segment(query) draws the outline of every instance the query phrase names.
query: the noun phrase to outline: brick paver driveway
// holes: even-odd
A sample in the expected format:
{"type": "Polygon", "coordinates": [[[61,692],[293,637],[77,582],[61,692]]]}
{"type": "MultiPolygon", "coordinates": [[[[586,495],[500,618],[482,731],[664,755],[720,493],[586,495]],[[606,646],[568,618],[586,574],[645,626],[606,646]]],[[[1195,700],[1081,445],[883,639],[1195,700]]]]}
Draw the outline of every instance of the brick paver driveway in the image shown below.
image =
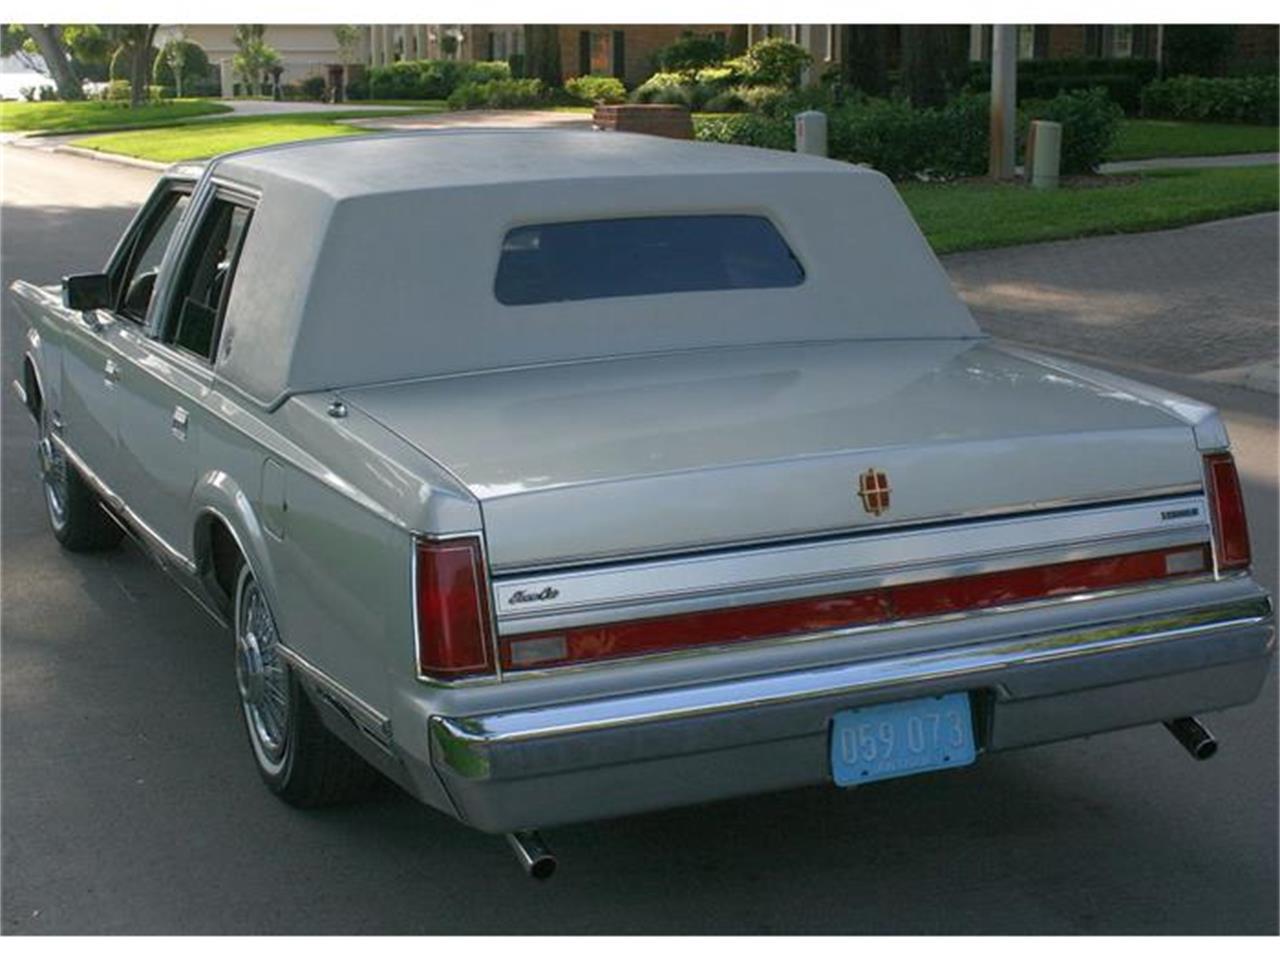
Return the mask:
{"type": "Polygon", "coordinates": [[[1154,233],[1085,239],[952,255],[942,261],[956,286],[986,330],[994,335],[1056,350],[1113,358],[1129,364],[1189,375],[1202,375],[1264,363],[1275,364],[1277,353],[1277,266],[1279,217],[1269,213],[1154,233]]]}

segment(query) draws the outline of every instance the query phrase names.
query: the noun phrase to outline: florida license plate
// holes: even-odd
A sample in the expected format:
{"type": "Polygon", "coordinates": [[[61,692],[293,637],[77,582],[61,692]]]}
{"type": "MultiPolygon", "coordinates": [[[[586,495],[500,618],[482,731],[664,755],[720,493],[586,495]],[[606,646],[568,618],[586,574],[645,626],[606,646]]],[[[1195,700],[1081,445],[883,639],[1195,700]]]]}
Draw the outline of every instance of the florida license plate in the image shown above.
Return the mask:
{"type": "Polygon", "coordinates": [[[838,786],[851,786],[944,768],[968,765],[975,761],[975,747],[968,693],[956,693],[887,704],[879,704],[840,712],[834,715],[831,742],[831,762],[834,781],[838,786]]]}

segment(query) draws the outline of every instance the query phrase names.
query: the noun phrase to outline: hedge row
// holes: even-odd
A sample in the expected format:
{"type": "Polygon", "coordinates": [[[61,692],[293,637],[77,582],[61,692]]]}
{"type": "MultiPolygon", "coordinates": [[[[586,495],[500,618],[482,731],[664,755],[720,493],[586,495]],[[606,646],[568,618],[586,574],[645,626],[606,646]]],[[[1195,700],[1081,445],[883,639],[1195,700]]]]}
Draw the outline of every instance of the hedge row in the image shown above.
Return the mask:
{"type": "Polygon", "coordinates": [[[484,82],[468,82],[460,84],[447,98],[449,109],[456,110],[481,109],[485,108],[508,109],[535,106],[545,101],[545,93],[542,82],[536,78],[518,79],[492,79],[484,82]]]}
{"type": "Polygon", "coordinates": [[[1142,91],[1141,108],[1143,116],[1166,119],[1235,122],[1275,125],[1280,121],[1280,84],[1275,76],[1257,76],[1230,78],[1210,78],[1190,76],[1181,76],[1151,83],[1142,91]]]}
{"type": "MultiPolygon", "coordinates": [[[[905,101],[869,100],[834,109],[828,114],[828,152],[833,158],[869,165],[895,179],[914,177],[949,178],[981,175],[988,163],[989,97],[967,94],[938,109],[914,109],[905,101]]],[[[1039,106],[1033,113],[1019,115],[1019,128],[1023,135],[1030,118],[1049,119],[1064,123],[1062,173],[1090,173],[1102,162],[1116,134],[1122,111],[1108,99],[1104,90],[1098,89],[1063,94],[1039,106]]],[[[696,139],[786,150],[794,146],[793,122],[789,117],[747,114],[694,119],[696,139]]]]}
{"type": "Polygon", "coordinates": [[[353,100],[374,99],[447,99],[461,86],[467,84],[482,84],[490,81],[511,79],[511,67],[505,62],[472,62],[441,60],[423,60],[419,61],[404,61],[370,68],[362,77],[348,85],[348,97],[353,100]]]}

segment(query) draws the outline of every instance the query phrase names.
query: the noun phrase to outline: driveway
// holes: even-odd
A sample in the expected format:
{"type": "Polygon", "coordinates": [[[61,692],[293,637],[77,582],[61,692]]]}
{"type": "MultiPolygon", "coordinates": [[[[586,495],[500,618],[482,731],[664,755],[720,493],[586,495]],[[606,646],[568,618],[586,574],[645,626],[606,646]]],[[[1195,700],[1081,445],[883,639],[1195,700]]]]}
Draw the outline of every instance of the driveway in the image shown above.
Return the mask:
{"type": "MultiPolygon", "coordinates": [[[[502,840],[470,831],[391,790],[347,810],[297,811],[276,802],[259,783],[239,725],[229,642],[182,594],[132,548],[77,558],[60,551],[47,531],[32,455],[33,428],[6,388],[0,407],[0,560],[3,564],[0,726],[0,909],[4,933],[561,933],[1275,933],[1277,929],[1277,752],[1275,675],[1258,703],[1208,718],[1224,747],[1211,763],[1196,764],[1157,726],[984,758],[971,768],[849,792],[817,788],[549,831],[562,868],[550,884],[536,886],[521,875],[502,840]]],[[[155,175],[135,169],[3,147],[3,282],[19,276],[45,283],[100,264],[155,175]]],[[[1123,371],[1130,355],[1161,360],[1124,316],[1122,276],[1076,288],[1047,250],[1009,250],[947,261],[988,322],[1017,338],[1040,343],[1040,326],[1071,323],[1067,306],[1039,313],[1019,304],[1013,288],[1031,285],[1088,306],[1095,291],[1106,304],[1105,339],[1069,345],[1102,347],[1123,371]],[[1027,258],[1046,255],[1038,274],[1027,258]]],[[[1237,446],[1261,578],[1276,579],[1276,418],[1273,398],[1168,372],[1143,375],[1221,405],[1237,446]]],[[[1227,302],[1241,276],[1204,270],[1177,295],[1227,302]]],[[[1,324],[4,384],[18,369],[22,329],[7,307],[1,324]]],[[[1248,257],[1250,224],[1239,222],[1196,234],[1205,246],[1229,242],[1248,257]]],[[[1141,290],[1160,260],[1156,253],[1133,261],[1131,282],[1141,290]]],[[[1262,263],[1270,284],[1274,303],[1275,262],[1262,263]]]]}
{"type": "Polygon", "coordinates": [[[383,117],[352,120],[350,125],[387,130],[410,130],[465,127],[591,129],[592,115],[588,111],[556,110],[473,110],[399,117],[383,117]]]}
{"type": "Polygon", "coordinates": [[[950,255],[943,261],[956,286],[985,329],[994,334],[1062,352],[1120,359],[1129,366],[1213,379],[1241,379],[1276,369],[1278,346],[1276,265],[1280,256],[1280,219],[1275,212],[1159,232],[1058,242],[950,255]]]}

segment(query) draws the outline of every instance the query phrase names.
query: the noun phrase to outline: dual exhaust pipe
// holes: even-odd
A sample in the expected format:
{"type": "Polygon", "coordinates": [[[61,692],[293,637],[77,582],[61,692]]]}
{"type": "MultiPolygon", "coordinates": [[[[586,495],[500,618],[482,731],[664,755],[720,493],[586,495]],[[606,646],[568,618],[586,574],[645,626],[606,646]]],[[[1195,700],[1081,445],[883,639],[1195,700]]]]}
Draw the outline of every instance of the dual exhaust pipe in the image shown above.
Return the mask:
{"type": "MultiPolygon", "coordinates": [[[[556,870],[557,860],[536,831],[521,831],[507,834],[506,839],[521,866],[529,877],[538,880],[548,880],[556,870]]],[[[1217,752],[1218,746],[1215,736],[1195,717],[1182,717],[1164,721],[1164,726],[1194,759],[1201,761],[1211,758],[1217,752]]]]}

